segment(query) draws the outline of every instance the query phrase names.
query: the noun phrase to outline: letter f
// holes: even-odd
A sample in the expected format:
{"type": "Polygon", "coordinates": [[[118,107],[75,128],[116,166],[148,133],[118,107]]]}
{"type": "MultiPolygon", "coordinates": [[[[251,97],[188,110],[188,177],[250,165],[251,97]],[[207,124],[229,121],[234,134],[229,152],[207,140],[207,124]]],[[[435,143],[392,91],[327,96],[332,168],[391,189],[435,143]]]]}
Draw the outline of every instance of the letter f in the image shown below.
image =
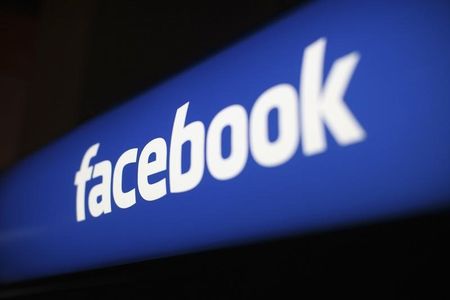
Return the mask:
{"type": "Polygon", "coordinates": [[[76,174],[74,183],[77,188],[76,195],[76,217],[78,222],[85,221],[85,192],[86,182],[90,180],[92,176],[93,167],[89,165],[91,159],[97,155],[98,149],[101,143],[98,143],[93,145],[88,149],[84,155],[80,166],[80,170],[76,174]]]}

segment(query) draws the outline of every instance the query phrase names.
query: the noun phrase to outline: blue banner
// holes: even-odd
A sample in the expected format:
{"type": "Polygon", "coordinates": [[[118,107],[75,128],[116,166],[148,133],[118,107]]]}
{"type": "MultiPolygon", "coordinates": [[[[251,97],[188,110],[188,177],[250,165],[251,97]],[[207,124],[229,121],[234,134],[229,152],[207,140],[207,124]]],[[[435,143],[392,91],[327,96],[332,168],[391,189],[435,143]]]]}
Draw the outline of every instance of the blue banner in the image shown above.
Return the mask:
{"type": "Polygon", "coordinates": [[[287,236],[447,207],[450,203],[450,5],[447,1],[318,1],[288,14],[284,18],[226,50],[133,99],[125,104],[85,124],[17,165],[2,176],[0,183],[0,280],[5,283],[102,267],[287,236]]]}

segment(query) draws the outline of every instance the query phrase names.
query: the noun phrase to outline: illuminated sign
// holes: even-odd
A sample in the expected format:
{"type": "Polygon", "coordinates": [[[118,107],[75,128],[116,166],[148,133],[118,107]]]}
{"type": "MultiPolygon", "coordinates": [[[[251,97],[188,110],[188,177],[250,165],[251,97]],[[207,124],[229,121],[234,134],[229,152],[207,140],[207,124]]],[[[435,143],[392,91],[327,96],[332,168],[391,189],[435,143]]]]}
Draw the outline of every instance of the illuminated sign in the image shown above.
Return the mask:
{"type": "Polygon", "coordinates": [[[22,161],[2,175],[0,182],[0,282],[9,282],[60,274],[299,234],[437,209],[450,206],[450,86],[448,82],[450,77],[450,3],[446,1],[317,1],[287,15],[282,19],[235,45],[132,99],[123,105],[84,124],[57,141],[22,161]]]}
{"type": "Polygon", "coordinates": [[[153,201],[167,195],[167,179],[163,178],[153,183],[149,183],[149,177],[167,170],[167,160],[169,160],[170,193],[181,193],[191,190],[201,183],[206,165],[211,176],[218,180],[230,180],[242,172],[247,162],[249,149],[254,160],[263,167],[276,167],[288,161],[297,151],[301,129],[303,145],[303,153],[308,156],[324,152],[326,148],[325,124],[329,129],[338,143],[344,146],[364,140],[365,132],[342,100],[359,58],[359,54],[353,53],[341,58],[333,64],[329,77],[325,82],[322,77],[326,39],[320,39],[306,49],[305,53],[300,86],[302,92],[299,96],[295,87],[286,83],[276,85],[265,91],[258,97],[248,117],[246,109],[242,105],[234,104],[223,109],[214,116],[207,131],[203,122],[197,121],[186,124],[189,101],[177,109],[171,133],[169,159],[166,140],[160,137],[154,138],[145,145],[138,158],[139,148],[128,149],[120,155],[113,170],[111,161],[103,160],[90,167],[89,162],[99,151],[100,143],[93,144],[86,152],[81,162],[80,170],[76,173],[75,182],[77,189],[76,208],[78,221],[86,220],[85,205],[85,194],[86,182],[99,176],[102,180],[89,191],[88,205],[91,216],[96,217],[111,212],[111,184],[113,198],[117,207],[125,209],[136,204],[136,188],[123,192],[122,181],[125,165],[138,163],[137,176],[137,184],[140,197],[148,201],[153,201]],[[271,142],[269,134],[269,114],[273,111],[278,112],[277,129],[276,138],[271,142]],[[224,157],[222,153],[222,133],[227,127],[231,130],[230,139],[230,154],[224,157]],[[188,171],[182,172],[182,146],[188,143],[190,148],[190,165],[188,171]]]}

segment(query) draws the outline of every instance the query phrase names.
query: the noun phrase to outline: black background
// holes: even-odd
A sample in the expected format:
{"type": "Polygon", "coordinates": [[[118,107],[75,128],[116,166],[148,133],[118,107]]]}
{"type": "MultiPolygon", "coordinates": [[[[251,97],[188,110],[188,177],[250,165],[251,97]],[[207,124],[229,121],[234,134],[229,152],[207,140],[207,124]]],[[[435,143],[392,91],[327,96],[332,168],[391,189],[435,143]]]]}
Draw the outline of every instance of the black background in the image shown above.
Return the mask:
{"type": "MultiPolygon", "coordinates": [[[[0,1],[0,92],[1,131],[0,166],[3,171],[26,155],[66,133],[79,124],[103,112],[253,32],[293,8],[309,4],[304,1],[278,1],[274,0],[194,3],[190,2],[122,1],[49,1],[0,1]]],[[[293,238],[145,262],[3,286],[0,290],[0,297],[72,299],[79,298],[200,298],[217,299],[270,297],[279,298],[306,298],[353,296],[368,298],[445,299],[449,297],[450,283],[447,240],[450,232],[449,211],[445,210],[402,219],[381,221],[376,224],[363,224],[330,232],[319,232],[293,238]]]]}
{"type": "Polygon", "coordinates": [[[82,298],[171,299],[179,298],[198,299],[254,299],[267,296],[277,299],[309,299],[343,297],[368,299],[448,299],[450,293],[448,256],[450,248],[447,242],[450,226],[448,211],[399,220],[370,224],[329,232],[316,233],[305,236],[238,247],[205,252],[80,273],[61,276],[5,286],[0,294],[4,297],[51,299],[77,299],[82,298]]]}

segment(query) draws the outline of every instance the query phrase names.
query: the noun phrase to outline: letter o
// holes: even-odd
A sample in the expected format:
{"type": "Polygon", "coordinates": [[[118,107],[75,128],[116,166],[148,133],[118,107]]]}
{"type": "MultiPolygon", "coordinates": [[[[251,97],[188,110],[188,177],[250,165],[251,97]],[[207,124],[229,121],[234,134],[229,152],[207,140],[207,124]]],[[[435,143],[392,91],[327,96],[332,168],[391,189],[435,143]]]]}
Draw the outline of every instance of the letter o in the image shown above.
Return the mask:
{"type": "Polygon", "coordinates": [[[282,164],[289,160],[295,153],[298,147],[299,141],[299,116],[297,91],[292,85],[286,84],[279,84],[267,90],[257,98],[252,109],[250,117],[250,146],[252,155],[256,162],[265,167],[274,167],[282,164]],[[270,111],[277,108],[278,112],[278,138],[273,142],[269,140],[269,128],[268,119],[270,111]]]}
{"type": "Polygon", "coordinates": [[[206,160],[209,171],[213,177],[219,180],[228,180],[238,175],[244,169],[248,156],[248,120],[245,108],[240,105],[232,105],[222,110],[215,116],[210,125],[207,134],[207,146],[206,150],[207,154],[206,160]],[[229,156],[225,158],[222,155],[222,131],[229,126],[231,130],[231,152],[229,156]]]}

